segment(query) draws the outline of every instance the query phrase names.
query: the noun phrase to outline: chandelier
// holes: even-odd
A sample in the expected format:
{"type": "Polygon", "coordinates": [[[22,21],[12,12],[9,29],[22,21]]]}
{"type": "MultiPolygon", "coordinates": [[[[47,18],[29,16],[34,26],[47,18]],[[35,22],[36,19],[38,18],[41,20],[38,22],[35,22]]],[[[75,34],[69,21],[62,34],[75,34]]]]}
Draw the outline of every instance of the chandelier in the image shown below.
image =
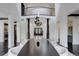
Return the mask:
{"type": "Polygon", "coordinates": [[[41,26],[42,24],[42,23],[39,19],[39,17],[36,17],[34,23],[35,21],[36,26],[41,26]]]}

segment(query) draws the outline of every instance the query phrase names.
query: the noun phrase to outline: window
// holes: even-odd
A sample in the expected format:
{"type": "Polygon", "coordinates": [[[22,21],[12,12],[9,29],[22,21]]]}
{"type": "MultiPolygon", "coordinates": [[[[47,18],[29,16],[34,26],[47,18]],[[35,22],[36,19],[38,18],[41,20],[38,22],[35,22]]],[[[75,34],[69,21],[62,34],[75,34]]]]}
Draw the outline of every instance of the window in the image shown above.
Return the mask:
{"type": "Polygon", "coordinates": [[[34,28],[34,35],[37,36],[41,35],[42,37],[43,33],[43,29],[41,28],[34,28]]]}

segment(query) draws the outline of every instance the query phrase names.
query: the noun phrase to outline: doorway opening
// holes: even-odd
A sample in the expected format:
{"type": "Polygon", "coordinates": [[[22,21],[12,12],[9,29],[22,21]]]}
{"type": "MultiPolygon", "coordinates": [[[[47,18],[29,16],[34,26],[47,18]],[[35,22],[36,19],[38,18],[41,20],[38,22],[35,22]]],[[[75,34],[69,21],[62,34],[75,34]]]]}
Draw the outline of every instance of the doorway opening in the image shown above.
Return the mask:
{"type": "Polygon", "coordinates": [[[7,47],[8,49],[8,23],[4,23],[4,47],[7,47]]]}
{"type": "Polygon", "coordinates": [[[17,22],[15,20],[14,25],[14,47],[16,47],[18,43],[17,42],[17,25],[16,24],[17,22]]]}
{"type": "Polygon", "coordinates": [[[1,39],[0,44],[0,56],[3,55],[8,52],[8,18],[2,17],[0,19],[0,41],[1,39]]]}
{"type": "Polygon", "coordinates": [[[73,50],[73,24],[71,23],[73,23],[71,19],[69,17],[68,19],[68,52],[69,50],[72,54],[73,50]]]}

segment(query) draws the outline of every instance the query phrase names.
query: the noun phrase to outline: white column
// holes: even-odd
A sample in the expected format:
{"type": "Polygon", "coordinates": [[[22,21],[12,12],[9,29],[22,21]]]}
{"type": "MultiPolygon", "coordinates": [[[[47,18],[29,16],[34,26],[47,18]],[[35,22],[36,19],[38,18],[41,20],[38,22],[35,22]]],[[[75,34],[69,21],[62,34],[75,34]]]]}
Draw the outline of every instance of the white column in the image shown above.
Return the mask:
{"type": "Polygon", "coordinates": [[[17,27],[17,41],[19,44],[20,40],[20,22],[18,20],[17,25],[16,29],[17,27]]]}
{"type": "Polygon", "coordinates": [[[9,34],[8,39],[8,48],[10,48],[14,46],[14,23],[13,22],[14,18],[13,20],[10,16],[8,19],[9,26],[8,27],[8,36],[9,34]]]}
{"type": "Polygon", "coordinates": [[[4,42],[4,25],[3,20],[0,20],[0,42],[4,42]]]}
{"type": "Polygon", "coordinates": [[[56,42],[58,42],[58,35],[57,26],[56,22],[57,23],[56,17],[54,16],[53,15],[51,19],[50,17],[49,24],[49,30],[50,34],[49,32],[50,36],[50,39],[56,42]]]}
{"type": "Polygon", "coordinates": [[[26,18],[22,18],[24,19],[21,19],[20,24],[20,36],[21,44],[25,44],[27,40],[27,25],[26,18]]]}
{"type": "Polygon", "coordinates": [[[68,33],[67,35],[68,31],[67,27],[68,29],[67,24],[67,16],[64,15],[60,17],[60,44],[64,46],[65,47],[67,47],[67,37],[68,33]]]}

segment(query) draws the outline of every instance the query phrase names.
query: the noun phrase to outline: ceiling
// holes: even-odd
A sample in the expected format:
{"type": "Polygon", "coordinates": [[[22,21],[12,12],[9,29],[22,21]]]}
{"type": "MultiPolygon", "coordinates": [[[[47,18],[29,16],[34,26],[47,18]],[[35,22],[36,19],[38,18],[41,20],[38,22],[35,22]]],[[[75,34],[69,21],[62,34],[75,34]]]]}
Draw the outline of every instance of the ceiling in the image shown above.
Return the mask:
{"type": "Polygon", "coordinates": [[[79,9],[73,12],[71,13],[74,14],[79,14],[79,9]]]}
{"type": "Polygon", "coordinates": [[[55,7],[54,3],[24,3],[25,8],[30,7],[37,7],[35,6],[40,7],[44,7],[55,8],[55,7]]]}

